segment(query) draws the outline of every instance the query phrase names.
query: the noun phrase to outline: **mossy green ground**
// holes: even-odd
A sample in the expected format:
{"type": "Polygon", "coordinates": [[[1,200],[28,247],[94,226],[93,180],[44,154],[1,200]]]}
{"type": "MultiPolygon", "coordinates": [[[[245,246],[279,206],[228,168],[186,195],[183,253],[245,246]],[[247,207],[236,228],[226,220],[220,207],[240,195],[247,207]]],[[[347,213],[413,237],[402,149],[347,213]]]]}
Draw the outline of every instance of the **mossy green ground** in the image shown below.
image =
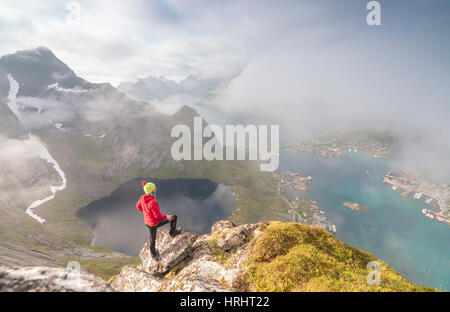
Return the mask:
{"type": "Polygon", "coordinates": [[[270,222],[261,237],[257,239],[252,247],[254,255],[248,264],[248,269],[243,278],[242,290],[279,292],[290,291],[336,291],[340,292],[357,291],[363,292],[380,291],[431,291],[435,289],[412,284],[383,262],[371,254],[345,244],[321,228],[295,223],[270,222]],[[370,286],[367,281],[368,270],[366,265],[372,261],[379,261],[381,268],[381,282],[379,286],[370,286]]]}

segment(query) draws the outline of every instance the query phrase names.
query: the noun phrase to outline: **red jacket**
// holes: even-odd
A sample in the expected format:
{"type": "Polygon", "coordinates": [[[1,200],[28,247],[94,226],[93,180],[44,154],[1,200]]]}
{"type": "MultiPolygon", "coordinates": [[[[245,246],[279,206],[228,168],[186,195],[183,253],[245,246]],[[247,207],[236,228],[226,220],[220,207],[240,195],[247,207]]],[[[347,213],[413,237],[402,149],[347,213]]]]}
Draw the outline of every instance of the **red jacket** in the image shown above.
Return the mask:
{"type": "Polygon", "coordinates": [[[137,209],[139,209],[144,215],[144,221],[146,225],[153,226],[158,224],[162,219],[166,219],[168,215],[161,214],[159,207],[159,205],[154,196],[148,195],[142,195],[138,201],[136,205],[137,209]]]}

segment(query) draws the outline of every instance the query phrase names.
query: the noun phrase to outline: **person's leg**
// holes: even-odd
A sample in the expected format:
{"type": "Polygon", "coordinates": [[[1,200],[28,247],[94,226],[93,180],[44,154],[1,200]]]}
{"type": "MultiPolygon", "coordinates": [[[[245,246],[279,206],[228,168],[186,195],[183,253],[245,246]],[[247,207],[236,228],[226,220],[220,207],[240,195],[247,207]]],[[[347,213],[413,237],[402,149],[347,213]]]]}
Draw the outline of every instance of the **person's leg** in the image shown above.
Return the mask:
{"type": "Polygon", "coordinates": [[[162,226],[170,222],[166,219],[162,219],[164,220],[160,220],[160,222],[156,225],[154,226],[157,228],[162,226]]]}
{"type": "Polygon", "coordinates": [[[153,226],[147,226],[149,229],[149,245],[150,251],[153,257],[156,258],[158,254],[156,250],[156,244],[157,228],[169,223],[170,222],[166,219],[165,220],[161,220],[157,225],[153,226]]]}
{"type": "Polygon", "coordinates": [[[177,220],[177,216],[175,215],[173,215],[173,219],[171,223],[170,221],[170,229],[169,234],[173,237],[177,236],[176,235],[180,233],[180,230],[176,228],[177,220]]]}
{"type": "Polygon", "coordinates": [[[149,229],[149,245],[150,251],[152,256],[156,258],[157,254],[155,246],[156,241],[157,227],[155,226],[147,226],[149,229]]]}
{"type": "Polygon", "coordinates": [[[176,229],[177,217],[176,215],[173,215],[173,219],[171,223],[170,221],[170,232],[168,233],[173,234],[176,229]]]}

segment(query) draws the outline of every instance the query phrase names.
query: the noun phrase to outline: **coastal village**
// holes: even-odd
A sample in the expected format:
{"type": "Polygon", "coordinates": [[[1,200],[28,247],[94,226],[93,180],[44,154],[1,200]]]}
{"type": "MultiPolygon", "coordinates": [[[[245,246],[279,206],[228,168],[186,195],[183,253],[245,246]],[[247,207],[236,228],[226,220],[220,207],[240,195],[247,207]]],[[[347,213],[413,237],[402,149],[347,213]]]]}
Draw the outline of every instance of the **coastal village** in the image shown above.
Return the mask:
{"type": "Polygon", "coordinates": [[[309,152],[313,152],[327,158],[342,157],[347,152],[360,152],[375,157],[382,157],[391,155],[400,136],[399,131],[395,129],[379,128],[362,128],[342,126],[318,138],[314,138],[291,146],[290,147],[300,151],[309,152]]]}
{"type": "Polygon", "coordinates": [[[311,176],[306,177],[294,172],[279,172],[275,171],[274,175],[278,182],[278,195],[289,205],[289,210],[281,216],[291,221],[320,227],[332,233],[336,233],[336,225],[331,223],[326,217],[325,213],[320,209],[316,202],[311,200],[297,197],[294,198],[286,194],[288,189],[298,191],[307,192],[309,184],[312,180],[311,176]]]}
{"type": "Polygon", "coordinates": [[[423,207],[422,212],[425,216],[450,225],[450,185],[433,181],[423,177],[416,177],[403,173],[395,173],[390,171],[383,177],[383,182],[391,184],[393,190],[401,189],[402,191],[401,195],[405,197],[412,195],[414,200],[420,200],[423,196],[426,197],[425,203],[428,204],[430,209],[424,208],[423,207]]]}
{"type": "Polygon", "coordinates": [[[390,155],[392,152],[392,146],[388,143],[378,141],[358,142],[342,142],[333,137],[328,139],[319,139],[306,141],[294,146],[293,147],[299,151],[310,152],[316,153],[326,158],[342,157],[347,152],[360,152],[375,157],[384,157],[390,155]]]}
{"type": "MultiPolygon", "coordinates": [[[[292,148],[302,152],[313,152],[325,158],[343,157],[346,152],[360,152],[376,158],[390,156],[392,155],[399,137],[398,131],[394,130],[380,129],[364,130],[346,127],[341,127],[320,138],[308,140],[295,145],[285,146],[285,148],[292,148]]],[[[391,184],[393,190],[402,189],[401,195],[405,197],[412,195],[412,199],[419,200],[424,196],[426,205],[421,212],[427,217],[450,225],[450,184],[437,182],[425,177],[403,173],[395,173],[390,171],[383,177],[383,182],[391,184]]],[[[306,211],[311,212],[311,218],[305,218],[305,212],[298,212],[299,208],[295,206],[294,201],[290,200],[292,220],[296,218],[303,223],[316,225],[335,233],[335,226],[327,220],[324,213],[318,208],[316,203],[311,201],[307,205],[306,211]]],[[[307,191],[311,177],[303,177],[294,173],[275,173],[276,177],[281,180],[280,184],[282,188],[290,187],[296,190],[307,191]]],[[[361,212],[368,209],[356,203],[346,202],[342,204],[353,211],[361,212]]]]}

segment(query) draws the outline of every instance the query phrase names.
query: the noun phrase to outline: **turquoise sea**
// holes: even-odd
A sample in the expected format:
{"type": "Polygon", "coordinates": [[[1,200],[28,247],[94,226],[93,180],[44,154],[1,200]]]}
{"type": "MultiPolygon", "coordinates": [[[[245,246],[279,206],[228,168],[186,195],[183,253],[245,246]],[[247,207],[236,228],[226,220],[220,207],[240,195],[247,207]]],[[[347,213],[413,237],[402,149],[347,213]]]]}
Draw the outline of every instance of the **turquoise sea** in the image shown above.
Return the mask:
{"type": "Polygon", "coordinates": [[[329,220],[337,226],[336,236],[346,243],[370,252],[384,261],[413,283],[426,285],[450,291],[450,226],[428,218],[421,213],[421,209],[428,206],[423,197],[419,200],[401,196],[399,190],[394,191],[390,185],[382,182],[382,178],[391,168],[389,160],[352,152],[340,158],[326,159],[312,153],[289,150],[281,150],[279,171],[294,171],[306,176],[313,176],[309,192],[296,192],[297,195],[316,201],[329,220]],[[345,201],[356,202],[370,209],[358,214],[341,205],[345,201]]]}

